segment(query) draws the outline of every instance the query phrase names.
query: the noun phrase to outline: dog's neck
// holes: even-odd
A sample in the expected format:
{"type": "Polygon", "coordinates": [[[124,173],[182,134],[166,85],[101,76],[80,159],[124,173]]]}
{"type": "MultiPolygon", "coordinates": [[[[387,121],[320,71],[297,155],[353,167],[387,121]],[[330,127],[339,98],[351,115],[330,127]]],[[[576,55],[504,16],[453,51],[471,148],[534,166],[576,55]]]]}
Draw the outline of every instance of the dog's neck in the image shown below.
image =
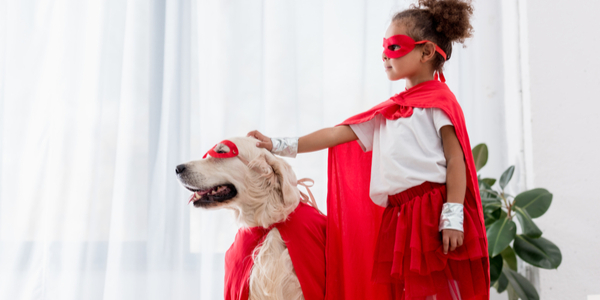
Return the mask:
{"type": "Polygon", "coordinates": [[[296,208],[301,200],[298,200],[288,205],[270,205],[264,202],[257,205],[239,204],[229,207],[235,211],[237,221],[244,227],[260,227],[269,228],[271,225],[285,221],[288,217],[296,208]]]}

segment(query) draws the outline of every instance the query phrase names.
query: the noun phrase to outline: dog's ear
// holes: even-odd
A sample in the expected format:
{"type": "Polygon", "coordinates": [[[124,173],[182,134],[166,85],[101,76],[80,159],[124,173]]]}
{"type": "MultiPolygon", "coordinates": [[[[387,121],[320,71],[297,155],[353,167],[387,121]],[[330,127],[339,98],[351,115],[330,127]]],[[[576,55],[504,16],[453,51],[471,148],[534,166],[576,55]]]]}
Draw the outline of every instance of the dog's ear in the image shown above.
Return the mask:
{"type": "Polygon", "coordinates": [[[274,156],[275,155],[265,155],[266,161],[272,168],[276,178],[279,183],[280,184],[284,203],[288,204],[292,204],[298,202],[300,198],[300,194],[297,185],[297,178],[290,165],[282,159],[274,156]]]}
{"type": "Polygon", "coordinates": [[[265,178],[268,185],[272,186],[277,183],[277,179],[273,169],[267,162],[265,155],[261,155],[248,163],[248,167],[255,172],[259,173],[261,178],[265,178]]]}
{"type": "Polygon", "coordinates": [[[279,186],[281,190],[283,201],[285,205],[290,205],[300,200],[300,194],[297,188],[297,180],[295,174],[290,166],[282,159],[269,154],[265,154],[256,158],[249,162],[248,167],[262,176],[271,187],[279,186]]]}

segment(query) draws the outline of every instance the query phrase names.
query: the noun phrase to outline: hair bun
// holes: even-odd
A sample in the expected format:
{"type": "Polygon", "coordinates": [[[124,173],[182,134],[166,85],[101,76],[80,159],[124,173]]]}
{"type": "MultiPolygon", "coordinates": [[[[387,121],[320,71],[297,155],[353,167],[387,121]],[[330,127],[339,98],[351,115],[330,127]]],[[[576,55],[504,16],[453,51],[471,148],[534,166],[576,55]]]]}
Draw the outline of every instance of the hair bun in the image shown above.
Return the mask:
{"type": "Polygon", "coordinates": [[[426,10],[432,15],[434,22],[435,30],[444,35],[452,42],[456,41],[464,44],[464,40],[472,36],[473,29],[470,23],[469,19],[473,12],[473,8],[470,0],[463,1],[459,0],[419,0],[418,2],[419,6],[426,10]]]}

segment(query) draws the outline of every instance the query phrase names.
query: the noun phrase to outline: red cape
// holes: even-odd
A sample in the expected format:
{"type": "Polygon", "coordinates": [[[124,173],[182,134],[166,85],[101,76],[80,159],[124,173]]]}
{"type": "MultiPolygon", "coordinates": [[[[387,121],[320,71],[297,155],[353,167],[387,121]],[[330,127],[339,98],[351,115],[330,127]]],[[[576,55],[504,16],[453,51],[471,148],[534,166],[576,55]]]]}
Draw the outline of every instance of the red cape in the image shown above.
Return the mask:
{"type": "MultiPolygon", "coordinates": [[[[319,213],[316,209],[301,202],[284,223],[278,223],[272,226],[278,229],[287,247],[304,295],[306,300],[321,300],[325,298],[325,265],[326,217],[319,213]]],[[[236,235],[234,242],[226,253],[225,260],[225,300],[247,300],[249,296],[249,278],[253,265],[252,252],[266,237],[271,228],[266,229],[262,227],[254,227],[250,228],[241,228],[236,235]]]]}
{"type": "MultiPolygon", "coordinates": [[[[377,234],[384,208],[374,204],[369,195],[372,152],[364,153],[357,142],[350,142],[330,148],[328,162],[327,233],[327,299],[391,299],[388,286],[372,283],[371,278],[377,234]]],[[[413,107],[424,108],[436,107],[442,109],[448,116],[453,124],[464,154],[467,168],[467,191],[472,194],[477,203],[480,225],[485,233],[484,219],[478,186],[476,170],[462,110],[454,95],[445,84],[435,80],[431,80],[417,85],[397,95],[365,112],[349,118],[339,125],[357,124],[370,120],[379,113],[391,120],[411,116],[413,107]]],[[[489,264],[486,259],[485,266],[488,270],[486,280],[489,289],[489,264]]]]}

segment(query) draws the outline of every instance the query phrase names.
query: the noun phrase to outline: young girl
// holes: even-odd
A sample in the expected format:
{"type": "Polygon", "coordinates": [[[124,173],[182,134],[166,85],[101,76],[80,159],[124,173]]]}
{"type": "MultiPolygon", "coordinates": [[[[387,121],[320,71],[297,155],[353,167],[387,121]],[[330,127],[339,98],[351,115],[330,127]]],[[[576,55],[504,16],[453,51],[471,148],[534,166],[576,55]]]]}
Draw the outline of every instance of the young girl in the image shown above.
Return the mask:
{"type": "Polygon", "coordinates": [[[268,138],[256,130],[247,134],[261,140],[257,145],[280,155],[295,157],[296,154],[329,148],[327,259],[327,299],[489,299],[489,272],[487,242],[475,167],[462,111],[453,94],[445,84],[442,69],[445,61],[450,58],[453,42],[462,42],[471,35],[472,29],[469,20],[473,10],[469,3],[458,0],[419,0],[419,4],[395,15],[385,34],[382,58],[385,71],[390,80],[406,79],[406,90],[369,110],[350,118],[338,126],[323,129],[299,138],[268,138]]]}

